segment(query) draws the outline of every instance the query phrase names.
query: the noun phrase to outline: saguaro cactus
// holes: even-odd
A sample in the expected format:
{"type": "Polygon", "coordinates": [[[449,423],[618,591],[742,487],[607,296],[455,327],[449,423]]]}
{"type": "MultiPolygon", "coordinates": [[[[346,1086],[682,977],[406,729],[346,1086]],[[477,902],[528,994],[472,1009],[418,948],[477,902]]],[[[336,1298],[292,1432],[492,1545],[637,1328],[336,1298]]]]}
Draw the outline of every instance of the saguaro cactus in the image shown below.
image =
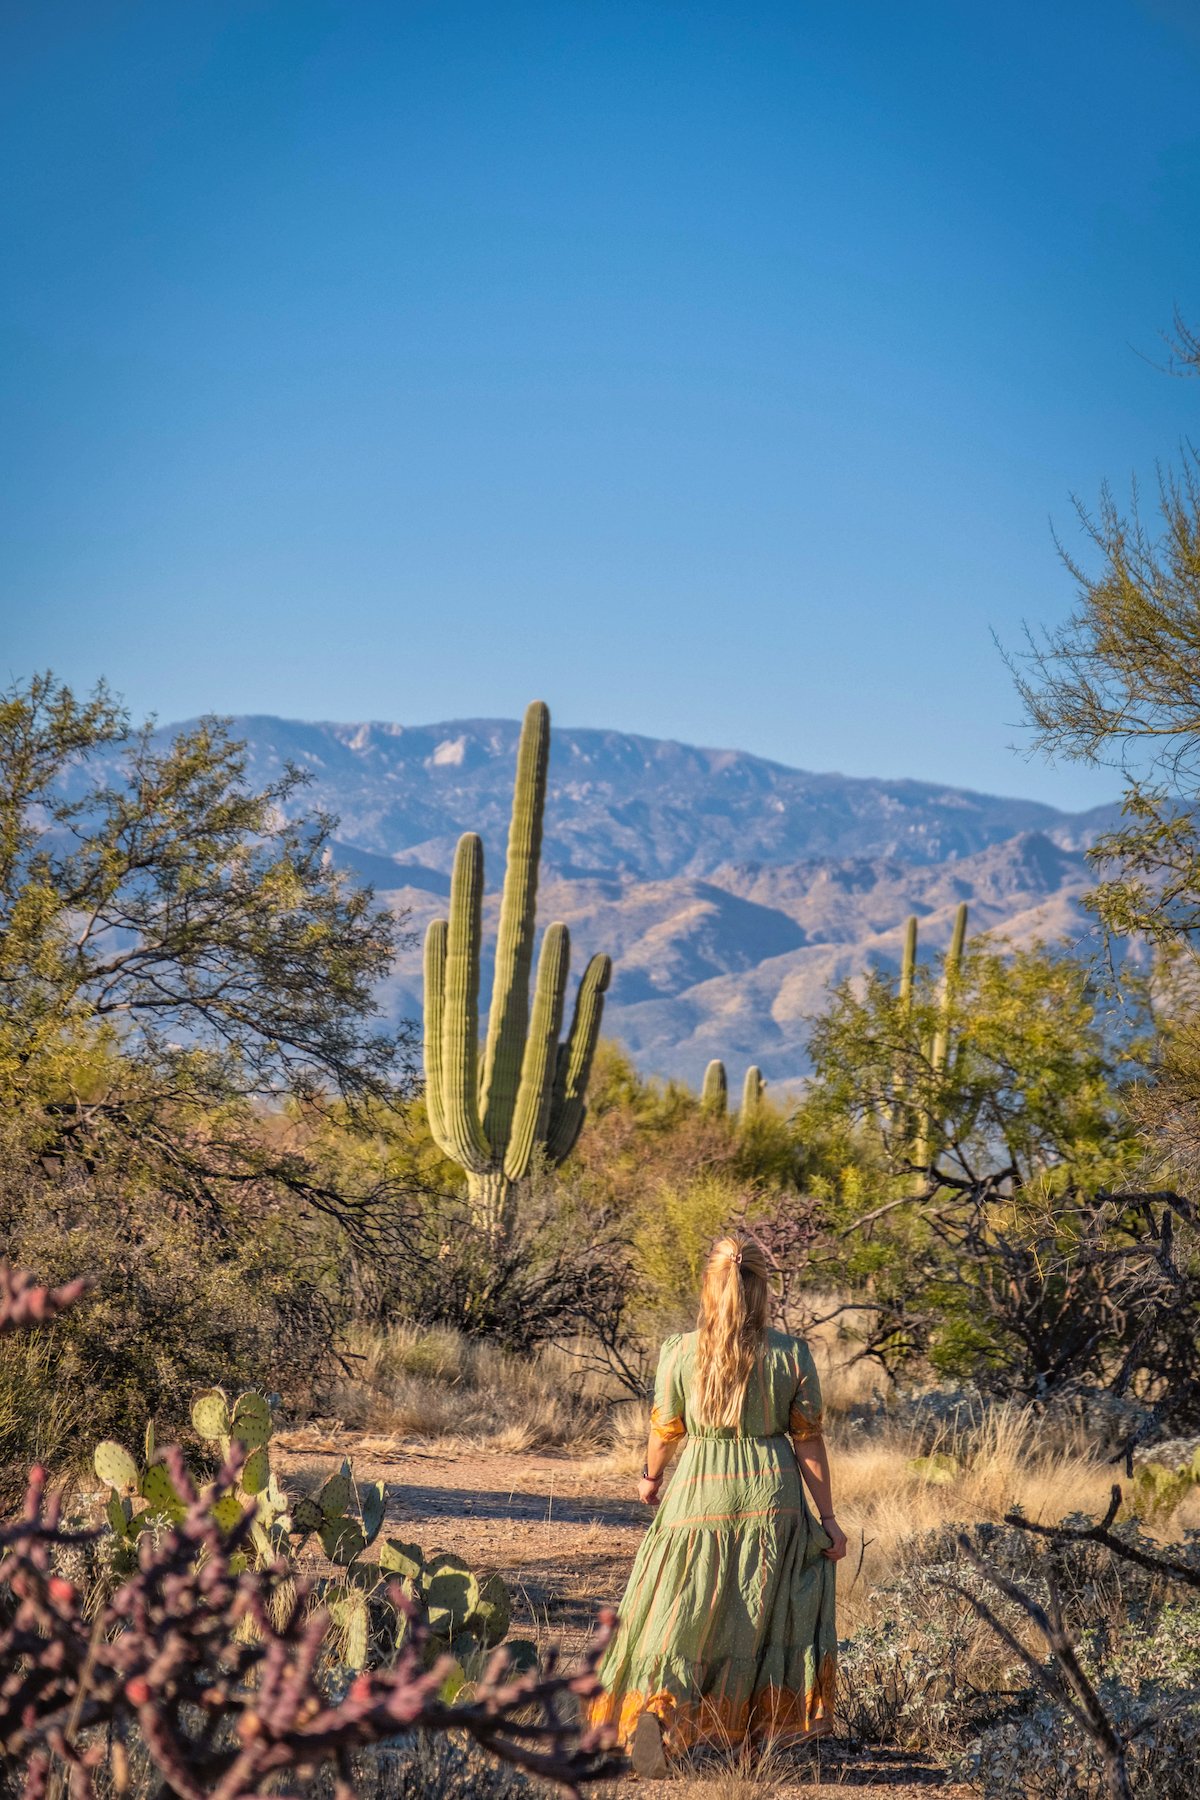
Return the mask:
{"type": "MultiPolygon", "coordinates": [[[[729,1085],[725,1064],[719,1059],[713,1059],[706,1067],[701,1090],[701,1108],[707,1115],[724,1118],[728,1115],[729,1085]]],[[[759,1067],[752,1065],[747,1069],[743,1084],[741,1111],[737,1116],[739,1125],[745,1124],[761,1104],[766,1084],[759,1067]]]]}
{"type": "Polygon", "coordinates": [[[751,1065],[746,1072],[743,1084],[741,1119],[743,1123],[747,1122],[757,1110],[761,1103],[766,1085],[760,1069],[755,1065],[751,1065]]]}
{"type": "MultiPolygon", "coordinates": [[[[945,1071],[949,1053],[950,1015],[953,996],[961,969],[967,931],[968,907],[965,901],[957,907],[950,944],[944,960],[942,989],[937,1022],[929,1049],[930,1070],[936,1084],[945,1071]]],[[[919,1170],[925,1168],[929,1162],[934,1117],[927,1107],[921,1107],[918,1116],[918,1135],[914,1150],[914,1160],[919,1170]]],[[[915,930],[913,935],[915,951],[915,930]]]]}
{"type": "Polygon", "coordinates": [[[543,937],[530,1009],[537,890],[550,737],[549,709],[539,701],[527,709],[520,739],[490,1014],[481,1074],[479,1048],[479,1002],[484,866],[481,840],[471,832],[459,839],[452,876],[449,919],[432,922],[425,940],[425,1061],[427,1106],[431,1133],[441,1149],[464,1168],[477,1225],[495,1242],[510,1229],[515,1189],[529,1174],[537,1148],[553,1165],[563,1162],[579,1135],[586,1109],[586,1092],[612,966],[608,955],[594,955],[582,976],[569,1034],[559,1043],[569,972],[569,933],[564,923],[551,924],[543,937]]]}
{"type": "Polygon", "coordinates": [[[725,1066],[721,1060],[713,1059],[706,1067],[701,1090],[701,1107],[707,1113],[722,1116],[726,1115],[728,1100],[728,1081],[725,1066]]]}

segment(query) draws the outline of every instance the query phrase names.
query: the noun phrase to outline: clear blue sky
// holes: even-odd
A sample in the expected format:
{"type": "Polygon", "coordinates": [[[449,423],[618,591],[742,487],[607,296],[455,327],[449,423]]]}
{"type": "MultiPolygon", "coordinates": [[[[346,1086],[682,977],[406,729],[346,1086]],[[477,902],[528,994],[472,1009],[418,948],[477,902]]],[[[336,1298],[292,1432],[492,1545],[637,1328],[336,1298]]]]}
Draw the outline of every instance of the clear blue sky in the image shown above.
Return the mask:
{"type": "Polygon", "coordinates": [[[0,11],[3,282],[0,286],[0,571],[5,673],[49,665],[81,685],[104,673],[135,707],[170,719],[208,709],[409,721],[516,712],[537,694],[561,720],[739,746],[803,766],[935,778],[1082,805],[1112,792],[1109,780],[1013,758],[1015,701],[990,637],[1061,616],[1072,597],[1050,537],[1107,475],[1120,491],[1196,429],[1200,392],[1150,367],[1175,304],[1200,319],[1200,10],[1189,0],[735,2],[560,0],[553,4],[172,0],[148,5],[9,3],[0,11]]]}

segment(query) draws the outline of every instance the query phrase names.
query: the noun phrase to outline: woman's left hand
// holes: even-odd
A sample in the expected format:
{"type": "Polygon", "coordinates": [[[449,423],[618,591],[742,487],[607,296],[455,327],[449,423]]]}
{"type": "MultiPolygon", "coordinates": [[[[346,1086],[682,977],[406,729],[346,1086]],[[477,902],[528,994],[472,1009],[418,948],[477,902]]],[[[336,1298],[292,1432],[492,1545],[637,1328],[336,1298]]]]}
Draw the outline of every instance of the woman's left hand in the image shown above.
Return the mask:
{"type": "Polygon", "coordinates": [[[654,1508],[658,1506],[660,1498],[661,1477],[654,1480],[643,1478],[639,1480],[639,1497],[642,1503],[654,1508]]]}
{"type": "Polygon", "coordinates": [[[835,1561],[843,1559],[847,1553],[848,1545],[846,1537],[835,1519],[822,1520],[822,1528],[832,1541],[830,1546],[821,1552],[827,1559],[835,1561]]]}

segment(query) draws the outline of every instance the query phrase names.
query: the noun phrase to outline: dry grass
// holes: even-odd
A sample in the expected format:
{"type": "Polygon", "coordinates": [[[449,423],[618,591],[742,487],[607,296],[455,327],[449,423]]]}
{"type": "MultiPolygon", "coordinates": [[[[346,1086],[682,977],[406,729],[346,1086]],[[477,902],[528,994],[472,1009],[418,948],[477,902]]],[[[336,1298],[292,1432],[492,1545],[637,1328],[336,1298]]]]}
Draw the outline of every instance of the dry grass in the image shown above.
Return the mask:
{"type": "Polygon", "coordinates": [[[475,1342],[447,1328],[422,1331],[400,1325],[387,1331],[359,1332],[345,1348],[354,1376],[340,1380],[324,1398],[325,1407],[351,1427],[408,1438],[430,1447],[518,1452],[558,1448],[580,1456],[596,1455],[610,1440],[615,1390],[606,1378],[589,1371],[568,1350],[548,1348],[529,1358],[511,1355],[493,1345],[475,1342]]]}
{"type": "Polygon", "coordinates": [[[864,1439],[832,1437],[831,1456],[839,1517],[851,1540],[851,1564],[862,1567],[860,1579],[841,1583],[842,1631],[849,1631],[873,1590],[892,1577],[902,1541],[956,1522],[998,1521],[1017,1503],[1034,1519],[1056,1521],[1073,1511],[1103,1511],[1112,1481],[1112,1468],[1085,1454],[1061,1449],[1043,1440],[1032,1410],[1009,1404],[992,1407],[974,1430],[946,1431],[931,1455],[913,1435],[886,1428],[864,1439]]]}

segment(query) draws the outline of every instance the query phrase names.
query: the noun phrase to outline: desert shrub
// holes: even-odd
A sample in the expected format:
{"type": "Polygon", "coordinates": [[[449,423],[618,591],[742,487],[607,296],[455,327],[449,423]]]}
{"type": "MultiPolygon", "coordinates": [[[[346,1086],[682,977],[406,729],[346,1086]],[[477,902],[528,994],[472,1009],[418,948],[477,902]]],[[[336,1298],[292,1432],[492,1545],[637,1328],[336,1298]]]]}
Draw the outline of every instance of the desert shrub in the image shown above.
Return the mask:
{"type": "MultiPolygon", "coordinates": [[[[984,1732],[1017,1730],[1035,1707],[1027,1671],[977,1614],[966,1595],[982,1598],[1021,1642],[1034,1642],[1026,1617],[963,1558],[959,1545],[960,1525],[950,1524],[913,1537],[900,1549],[894,1578],[875,1592],[860,1629],[841,1647],[839,1708],[852,1735],[868,1742],[963,1750],[984,1732]]],[[[1159,1642],[1159,1656],[1171,1628],[1167,1586],[1160,1575],[1119,1558],[1108,1547],[1089,1541],[1052,1542],[1008,1526],[983,1523],[970,1528],[967,1536],[989,1566],[1044,1603],[1051,1582],[1061,1601],[1066,1628],[1098,1647],[1159,1642]]],[[[1152,1550],[1135,1520],[1116,1527],[1122,1541],[1152,1550]]]]}
{"type": "MultiPolygon", "coordinates": [[[[1119,1633],[1094,1632],[1080,1644],[1081,1660],[1095,1686],[1109,1721],[1123,1734],[1151,1719],[1149,1727],[1136,1733],[1127,1756],[1131,1790],[1146,1800],[1190,1800],[1196,1791],[1196,1773],[1200,1752],[1200,1604],[1163,1607],[1150,1621],[1119,1633]]],[[[961,1775],[979,1785],[985,1800],[1102,1800],[1111,1791],[1099,1750],[1069,1716],[1044,1704],[1033,1704],[1014,1717],[983,1731],[961,1760],[961,1775]]]]}
{"type": "Polygon", "coordinates": [[[151,1417],[164,1437],[184,1428],[193,1391],[217,1380],[281,1390],[291,1405],[302,1404],[331,1351],[337,1287],[327,1272],[336,1261],[333,1229],[314,1219],[291,1217],[280,1196],[251,1189],[238,1207],[208,1213],[114,1176],[69,1167],[47,1174],[31,1161],[12,1160],[0,1176],[0,1240],[6,1252],[48,1282],[62,1281],[85,1267],[92,1272],[88,1291],[45,1338],[9,1341],[0,1360],[0,1465],[19,1492],[30,1462],[40,1456],[55,1462],[71,1441],[72,1408],[83,1407],[92,1436],[136,1437],[151,1417]],[[28,1381],[27,1395],[6,1391],[28,1381]]]}
{"type": "Polygon", "coordinates": [[[585,1213],[567,1183],[538,1178],[523,1197],[515,1227],[502,1244],[488,1243],[474,1227],[466,1199],[456,1194],[429,1194],[415,1205],[386,1263],[376,1258],[358,1267],[365,1319],[381,1324],[408,1323],[427,1328],[445,1327],[469,1337],[489,1340],[512,1352],[527,1353],[543,1344],[569,1339],[608,1321],[619,1333],[631,1282],[625,1233],[609,1215],[585,1213]]]}
{"type": "Polygon", "coordinates": [[[649,1192],[634,1229],[633,1244],[641,1312],[651,1330],[674,1329],[693,1322],[704,1264],[713,1241],[743,1209],[746,1194],[729,1173],[707,1172],[679,1184],[664,1183],[649,1192]]]}
{"type": "Polygon", "coordinates": [[[76,1353],[62,1354],[48,1331],[41,1330],[26,1336],[0,1338],[0,1513],[7,1513],[24,1493],[29,1465],[35,1461],[54,1467],[77,1453],[81,1430],[88,1421],[87,1388],[76,1353]]]}
{"type": "Polygon", "coordinates": [[[948,1571],[961,1574],[941,1532],[917,1538],[895,1578],[875,1593],[866,1619],[839,1650],[839,1711],[851,1736],[865,1743],[944,1750],[965,1745],[980,1727],[1003,1711],[1021,1677],[1011,1655],[980,1620],[967,1600],[947,1588],[948,1571]]]}
{"type": "Polygon", "coordinates": [[[442,1735],[418,1731],[410,1737],[363,1754],[355,1764],[355,1790],[365,1800],[540,1800],[555,1791],[482,1754],[473,1744],[442,1735]]]}

